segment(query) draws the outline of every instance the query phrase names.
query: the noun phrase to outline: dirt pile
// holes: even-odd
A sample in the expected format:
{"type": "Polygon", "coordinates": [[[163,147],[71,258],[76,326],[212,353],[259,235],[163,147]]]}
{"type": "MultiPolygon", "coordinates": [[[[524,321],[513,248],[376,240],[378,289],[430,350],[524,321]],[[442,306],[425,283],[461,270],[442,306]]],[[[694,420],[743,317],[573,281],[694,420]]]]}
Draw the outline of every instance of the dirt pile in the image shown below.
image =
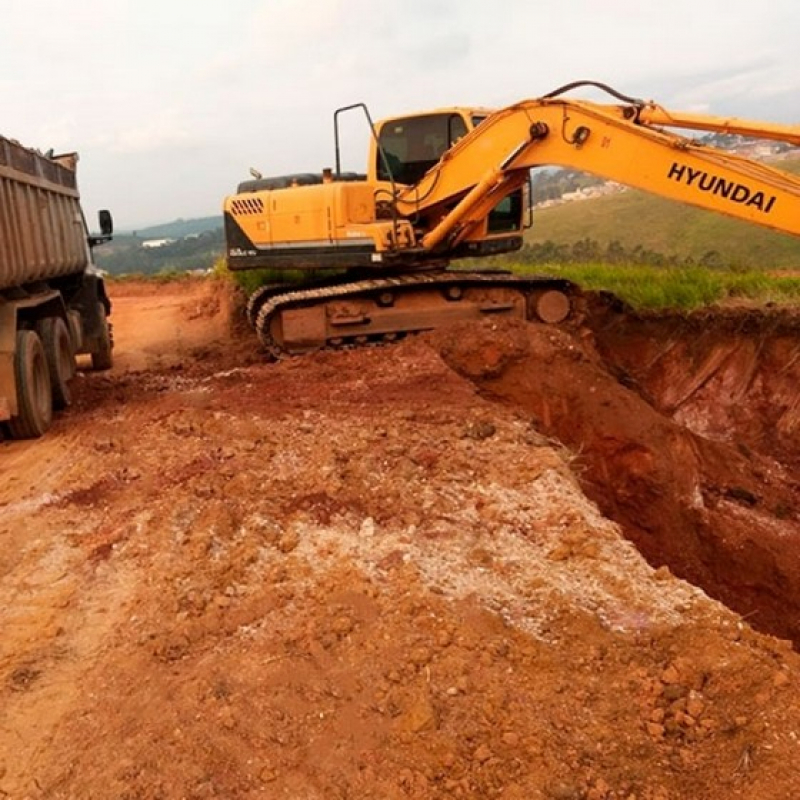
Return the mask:
{"type": "MultiPolygon", "coordinates": [[[[586,393],[610,392],[608,418],[643,413],[633,400],[619,400],[591,349],[555,331],[526,326],[469,326],[473,352],[462,346],[465,330],[423,337],[390,348],[318,354],[275,364],[253,361],[250,339],[230,340],[222,300],[217,309],[204,284],[141,298],[153,325],[141,325],[136,302],[117,304],[118,368],[109,376],[86,376],[77,387],[78,402],[42,443],[3,443],[0,491],[0,795],[16,798],[526,798],[573,800],[795,797],[800,791],[800,659],[786,642],[756,633],[746,622],[664,568],[654,570],[585,495],[587,458],[550,439],[556,421],[567,416],[551,394],[546,405],[499,393],[512,379],[543,384],[557,375],[578,382],[592,370],[586,393]]],[[[670,423],[654,410],[639,431],[668,431],[670,423]]],[[[563,384],[564,404],[578,403],[578,386],[563,384]]],[[[771,477],[776,499],[787,486],[771,477]]]]}

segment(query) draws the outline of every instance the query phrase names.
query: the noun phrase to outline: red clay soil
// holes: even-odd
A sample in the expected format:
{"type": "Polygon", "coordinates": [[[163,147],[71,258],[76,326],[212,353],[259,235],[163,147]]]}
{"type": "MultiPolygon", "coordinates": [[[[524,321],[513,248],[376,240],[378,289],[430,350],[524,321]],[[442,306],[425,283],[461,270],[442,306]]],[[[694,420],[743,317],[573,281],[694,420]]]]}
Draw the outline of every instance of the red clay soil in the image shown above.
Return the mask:
{"type": "Polygon", "coordinates": [[[477,327],[468,339],[455,330],[436,335],[436,345],[449,365],[476,382],[485,394],[525,410],[534,417],[537,429],[569,446],[576,454],[576,471],[588,496],[617,523],[653,566],[665,566],[735,609],[760,629],[800,643],[800,483],[797,479],[800,447],[800,318],[785,311],[731,310],[685,316],[667,315],[639,316],[598,306],[589,316],[591,326],[578,336],[543,326],[494,324],[477,327]]]}
{"type": "Polygon", "coordinates": [[[800,659],[787,641],[757,632],[744,618],[672,574],[683,563],[689,568],[737,535],[750,557],[724,556],[758,568],[741,581],[761,603],[774,576],[785,593],[792,573],[782,566],[797,549],[796,488],[775,458],[694,434],[612,377],[590,331],[582,338],[550,328],[510,324],[467,325],[379,349],[321,353],[270,365],[257,357],[254,336],[228,327],[228,295],[210,283],[164,286],[157,294],[129,287],[115,301],[116,367],[111,373],[81,376],[75,403],[41,442],[0,442],[0,798],[148,800],[286,798],[503,798],[507,800],[719,800],[800,797],[800,659]],[[766,539],[750,544],[743,536],[765,517],[783,532],[784,551],[767,570],[766,539]],[[616,513],[658,561],[676,556],[675,570],[650,566],[601,509],[616,513]],[[683,544],[669,540],[659,514],[683,544]],[[718,532],[726,519],[742,523],[718,532]]]}

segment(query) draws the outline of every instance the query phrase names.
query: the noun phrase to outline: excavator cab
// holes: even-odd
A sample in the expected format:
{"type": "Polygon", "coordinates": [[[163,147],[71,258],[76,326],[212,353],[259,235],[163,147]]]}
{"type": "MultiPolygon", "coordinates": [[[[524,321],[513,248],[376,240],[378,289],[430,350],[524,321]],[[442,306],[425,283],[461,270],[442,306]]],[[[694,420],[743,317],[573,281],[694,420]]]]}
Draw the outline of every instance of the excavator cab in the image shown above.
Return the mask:
{"type": "MultiPolygon", "coordinates": [[[[492,112],[486,108],[450,108],[432,112],[384,120],[376,125],[376,141],[370,166],[377,182],[384,184],[388,182],[405,186],[412,186],[418,183],[428,171],[438,164],[449,150],[468,133],[480,125],[492,112]]],[[[488,214],[477,238],[484,240],[500,235],[521,232],[528,206],[524,189],[517,189],[501,200],[488,214]]]]}
{"type": "Polygon", "coordinates": [[[459,139],[475,126],[476,121],[462,111],[446,111],[389,120],[382,123],[378,136],[375,169],[378,180],[388,181],[411,186],[418,182],[427,171],[437,164],[444,154],[459,139]]]}
{"type": "Polygon", "coordinates": [[[415,185],[425,173],[438,163],[446,152],[464,136],[479,125],[491,113],[489,109],[451,108],[384,120],[376,124],[377,146],[373,152],[372,168],[374,177],[380,181],[393,181],[398,184],[415,185]]]}

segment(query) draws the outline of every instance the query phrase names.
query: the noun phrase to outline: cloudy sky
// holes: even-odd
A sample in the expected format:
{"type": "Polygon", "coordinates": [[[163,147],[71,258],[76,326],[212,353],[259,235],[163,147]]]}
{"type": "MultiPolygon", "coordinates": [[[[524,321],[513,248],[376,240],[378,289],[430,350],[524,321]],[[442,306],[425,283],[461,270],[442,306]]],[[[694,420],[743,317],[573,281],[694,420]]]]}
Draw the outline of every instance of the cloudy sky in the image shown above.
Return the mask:
{"type": "MultiPolygon", "coordinates": [[[[653,99],[674,109],[800,123],[800,75],[797,37],[800,26],[799,0],[672,0],[660,4],[643,0],[393,0],[99,0],[3,0],[0,24],[0,95],[3,111],[0,133],[35,148],[80,151],[79,179],[87,215],[94,220],[97,208],[110,207],[119,230],[219,213],[222,199],[255,166],[265,174],[317,170],[333,164],[332,112],[339,106],[364,101],[375,118],[448,105],[500,106],[544,94],[576,78],[602,81],[629,95],[653,99]]],[[[345,168],[365,169],[359,129],[344,130],[345,168]]]]}

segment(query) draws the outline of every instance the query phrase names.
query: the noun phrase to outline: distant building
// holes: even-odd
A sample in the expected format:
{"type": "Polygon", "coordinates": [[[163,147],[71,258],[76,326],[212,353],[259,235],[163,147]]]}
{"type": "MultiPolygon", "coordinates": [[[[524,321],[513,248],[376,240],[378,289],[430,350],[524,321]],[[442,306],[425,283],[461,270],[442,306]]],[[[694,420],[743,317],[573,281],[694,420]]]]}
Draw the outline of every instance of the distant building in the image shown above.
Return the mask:
{"type": "Polygon", "coordinates": [[[143,241],[141,245],[144,248],[150,249],[154,249],[166,246],[175,242],[174,239],[165,238],[163,239],[152,239],[143,241]]]}
{"type": "Polygon", "coordinates": [[[557,198],[540,201],[535,203],[536,207],[545,208],[585,200],[592,199],[607,195],[626,191],[628,187],[613,181],[607,181],[598,184],[577,189],[563,194],[557,198]]]}

